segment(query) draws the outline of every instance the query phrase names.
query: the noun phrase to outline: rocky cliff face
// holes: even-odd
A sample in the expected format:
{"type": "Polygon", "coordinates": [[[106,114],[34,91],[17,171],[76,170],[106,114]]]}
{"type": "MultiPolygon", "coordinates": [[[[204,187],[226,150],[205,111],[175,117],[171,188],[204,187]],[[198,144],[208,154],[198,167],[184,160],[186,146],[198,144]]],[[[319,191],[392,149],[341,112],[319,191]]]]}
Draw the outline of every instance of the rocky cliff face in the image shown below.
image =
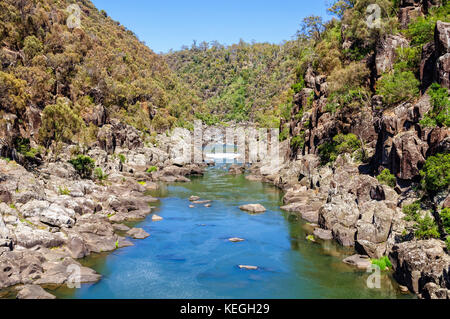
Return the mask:
{"type": "MultiPolygon", "coordinates": [[[[449,154],[450,130],[445,126],[427,127],[419,123],[433,107],[433,102],[427,90],[434,81],[450,90],[448,65],[450,24],[437,21],[433,41],[423,46],[419,71],[422,91],[421,96],[413,101],[387,106],[383,101],[383,97],[375,94],[374,86],[367,105],[354,108],[344,107],[331,111],[328,107],[330,85],[326,76],[311,67],[305,72],[304,79],[305,87],[294,96],[294,104],[289,121],[280,123],[282,128],[287,124],[292,138],[287,153],[290,160],[283,166],[267,171],[264,163],[254,166],[250,178],[270,182],[286,190],[283,209],[297,215],[317,226],[313,234],[321,239],[333,239],[344,246],[354,247],[357,253],[372,258],[378,258],[388,255],[392,263],[395,276],[399,283],[423,298],[450,298],[450,262],[448,249],[442,240],[416,240],[412,231],[413,222],[406,220],[402,208],[418,199],[412,187],[421,179],[420,172],[428,158],[438,153],[449,154]],[[364,156],[357,160],[350,154],[341,154],[331,165],[321,165],[320,146],[332,142],[335,135],[354,133],[362,146],[364,156]],[[387,168],[396,178],[395,187],[384,186],[374,177],[387,168]],[[292,143],[300,137],[303,143],[292,143]]],[[[375,84],[381,75],[393,70],[399,48],[410,48],[409,40],[401,35],[388,35],[378,40],[374,54],[362,60],[369,70],[371,86],[375,84]]],[[[425,16],[430,8],[439,5],[440,1],[406,1],[400,1],[399,20],[404,29],[416,16],[425,16]]],[[[447,189],[431,200],[433,207],[447,207],[450,196],[447,189]]]]}

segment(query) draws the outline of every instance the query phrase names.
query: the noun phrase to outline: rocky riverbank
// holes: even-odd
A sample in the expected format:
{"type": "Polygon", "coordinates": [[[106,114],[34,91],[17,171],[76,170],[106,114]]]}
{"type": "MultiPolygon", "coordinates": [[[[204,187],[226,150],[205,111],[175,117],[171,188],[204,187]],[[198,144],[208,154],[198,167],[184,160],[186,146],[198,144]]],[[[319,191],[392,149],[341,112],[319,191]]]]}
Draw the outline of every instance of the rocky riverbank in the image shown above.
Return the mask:
{"type": "MultiPolygon", "coordinates": [[[[101,276],[91,269],[82,266],[77,260],[93,253],[108,252],[134,244],[125,237],[142,238],[149,236],[139,229],[130,229],[122,223],[142,220],[152,213],[152,204],[159,200],[148,195],[148,191],[158,188],[158,182],[189,182],[189,175],[202,175],[205,165],[181,164],[177,162],[175,149],[180,141],[177,136],[173,139],[163,135],[156,137],[159,147],[152,146],[146,147],[135,128],[116,122],[102,127],[99,133],[98,142],[90,148],[86,154],[95,160],[95,166],[101,168],[107,178],[101,180],[91,179],[82,179],[73,166],[67,162],[77,153],[74,146],[64,146],[55,161],[52,153],[43,159],[40,166],[28,170],[14,161],[5,158],[0,160],[0,289],[15,286],[18,292],[17,298],[54,298],[39,286],[51,288],[76,283],[78,274],[80,283],[87,283],[99,281],[101,276]],[[73,265],[77,266],[79,273],[74,273],[73,265]]],[[[23,160],[20,156],[16,156],[18,161],[23,160]]]]}

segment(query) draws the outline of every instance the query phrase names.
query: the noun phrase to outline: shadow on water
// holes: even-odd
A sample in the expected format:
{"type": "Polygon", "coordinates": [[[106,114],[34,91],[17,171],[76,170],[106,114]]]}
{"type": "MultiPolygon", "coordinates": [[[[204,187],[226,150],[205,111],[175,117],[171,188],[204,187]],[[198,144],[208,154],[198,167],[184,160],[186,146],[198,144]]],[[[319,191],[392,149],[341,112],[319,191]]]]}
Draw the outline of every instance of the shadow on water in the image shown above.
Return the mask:
{"type": "Polygon", "coordinates": [[[402,295],[388,273],[382,274],[381,289],[368,289],[366,283],[368,273],[356,270],[342,263],[342,259],[352,254],[352,250],[342,248],[331,242],[311,243],[305,238],[313,230],[305,223],[279,209],[283,195],[281,191],[270,185],[246,180],[244,176],[231,176],[220,166],[206,171],[205,177],[193,177],[191,183],[162,184],[160,189],[150,194],[162,199],[157,208],[158,214],[165,220],[153,223],[150,217],[137,225],[151,234],[149,238],[134,242],[135,246],[118,250],[110,254],[92,256],[82,261],[84,265],[91,267],[103,275],[102,280],[96,284],[82,285],[81,289],[74,290],[60,288],[51,292],[62,298],[265,298],[412,298],[412,295],[402,295]],[[251,215],[239,210],[238,206],[247,203],[260,203],[268,209],[264,214],[251,215]],[[194,208],[188,208],[192,204],[188,199],[193,195],[213,201],[210,208],[198,205],[194,208]],[[257,270],[240,269],[239,265],[257,265],[257,270]],[[232,243],[227,240],[232,237],[244,238],[244,242],[232,243]]]}

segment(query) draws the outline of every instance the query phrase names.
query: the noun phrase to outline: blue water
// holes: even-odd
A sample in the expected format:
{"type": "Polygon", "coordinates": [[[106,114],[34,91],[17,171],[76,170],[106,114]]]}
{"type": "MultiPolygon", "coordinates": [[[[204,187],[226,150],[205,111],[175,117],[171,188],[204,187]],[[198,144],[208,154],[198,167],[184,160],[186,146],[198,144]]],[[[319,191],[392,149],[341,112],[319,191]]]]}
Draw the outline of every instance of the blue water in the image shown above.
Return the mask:
{"type": "Polygon", "coordinates": [[[53,292],[59,297],[66,298],[280,298],[388,298],[411,297],[399,294],[396,284],[391,279],[390,274],[382,274],[382,289],[370,289],[365,286],[368,275],[363,271],[358,271],[342,263],[342,259],[354,252],[340,248],[331,242],[311,243],[305,239],[311,231],[305,223],[279,210],[282,194],[278,189],[266,184],[248,181],[242,176],[229,176],[221,167],[207,170],[205,177],[193,179],[192,183],[179,183],[162,187],[158,194],[162,199],[155,212],[165,220],[157,222],[151,222],[151,216],[137,226],[147,231],[151,236],[144,240],[133,240],[135,246],[121,249],[107,255],[90,257],[83,262],[103,275],[102,280],[96,284],[84,285],[78,290],[59,289],[53,292]],[[238,206],[246,203],[260,203],[268,209],[264,214],[252,215],[239,210],[238,206]],[[198,204],[196,208],[190,208],[188,199],[193,194],[213,201],[211,209],[198,204]],[[238,265],[258,265],[258,270],[241,270],[238,265]],[[244,238],[244,242],[232,243],[227,240],[232,237],[244,238]]]}

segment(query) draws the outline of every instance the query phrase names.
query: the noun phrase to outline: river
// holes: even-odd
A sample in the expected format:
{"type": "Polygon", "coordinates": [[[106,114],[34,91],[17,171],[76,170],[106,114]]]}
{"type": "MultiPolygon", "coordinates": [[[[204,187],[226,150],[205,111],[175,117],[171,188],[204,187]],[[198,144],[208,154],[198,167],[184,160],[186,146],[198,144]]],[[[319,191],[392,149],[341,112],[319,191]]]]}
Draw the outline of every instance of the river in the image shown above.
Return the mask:
{"type": "Polygon", "coordinates": [[[76,290],[61,288],[50,292],[61,298],[138,298],[237,298],[412,298],[412,295],[402,295],[389,273],[382,273],[381,289],[368,289],[366,281],[370,274],[343,264],[342,259],[354,253],[352,249],[345,249],[332,242],[312,243],[305,238],[312,231],[308,224],[279,210],[283,193],[271,185],[246,180],[243,175],[237,176],[228,175],[221,165],[207,170],[205,176],[192,178],[192,183],[162,184],[160,190],[153,195],[162,199],[154,210],[165,220],[152,223],[151,216],[142,222],[131,226],[141,227],[152,235],[147,239],[133,241],[135,246],[124,248],[109,254],[91,256],[82,263],[93,268],[104,276],[97,284],[87,284],[76,290]],[[241,211],[237,206],[249,203],[260,203],[268,209],[264,214],[254,215],[241,211]],[[213,201],[210,208],[199,205],[189,209],[191,194],[213,201]],[[258,270],[239,269],[239,265],[257,265],[258,270]],[[232,237],[244,238],[244,242],[234,243],[227,240],[232,237]]]}

